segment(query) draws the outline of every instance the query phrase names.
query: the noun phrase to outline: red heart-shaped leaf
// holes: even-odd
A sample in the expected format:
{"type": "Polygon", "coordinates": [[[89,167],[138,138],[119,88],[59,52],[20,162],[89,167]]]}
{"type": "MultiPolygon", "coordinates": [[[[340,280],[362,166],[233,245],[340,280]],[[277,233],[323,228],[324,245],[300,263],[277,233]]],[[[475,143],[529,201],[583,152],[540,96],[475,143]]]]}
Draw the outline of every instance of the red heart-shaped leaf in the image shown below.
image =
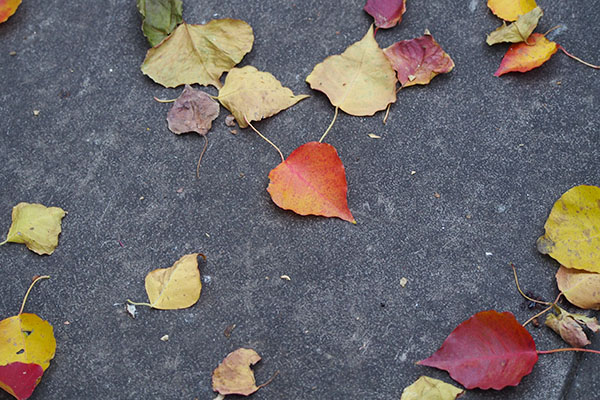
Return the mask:
{"type": "Polygon", "coordinates": [[[0,388],[1,388],[19,400],[24,400],[30,397],[43,374],[44,370],[39,364],[14,362],[6,365],[0,366],[0,388]]]}

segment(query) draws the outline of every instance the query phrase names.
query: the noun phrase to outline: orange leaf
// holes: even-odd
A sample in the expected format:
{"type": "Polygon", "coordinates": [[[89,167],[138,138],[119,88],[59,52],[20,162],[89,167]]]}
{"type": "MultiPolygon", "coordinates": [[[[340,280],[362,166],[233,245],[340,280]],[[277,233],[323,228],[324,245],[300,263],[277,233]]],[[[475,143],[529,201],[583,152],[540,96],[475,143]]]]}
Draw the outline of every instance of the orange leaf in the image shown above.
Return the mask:
{"type": "Polygon", "coordinates": [[[337,217],[350,222],[356,223],[347,205],[347,184],[344,167],[334,147],[328,144],[316,142],[310,142],[301,146],[292,152],[288,158],[271,171],[269,175],[270,183],[267,189],[273,201],[280,207],[287,210],[291,210],[301,215],[318,215],[328,217],[337,217]]]}
{"type": "Polygon", "coordinates": [[[524,15],[537,7],[535,0],[488,0],[487,5],[494,14],[500,18],[509,21],[516,21],[520,15],[524,15]]]}
{"type": "Polygon", "coordinates": [[[558,49],[558,44],[547,39],[542,34],[534,33],[528,38],[527,42],[523,42],[511,45],[501,62],[500,66],[494,75],[499,76],[509,72],[525,72],[538,67],[545,63],[558,49]]]}
{"type": "Polygon", "coordinates": [[[0,23],[4,22],[15,13],[17,9],[21,3],[21,0],[0,0],[0,23]]]}

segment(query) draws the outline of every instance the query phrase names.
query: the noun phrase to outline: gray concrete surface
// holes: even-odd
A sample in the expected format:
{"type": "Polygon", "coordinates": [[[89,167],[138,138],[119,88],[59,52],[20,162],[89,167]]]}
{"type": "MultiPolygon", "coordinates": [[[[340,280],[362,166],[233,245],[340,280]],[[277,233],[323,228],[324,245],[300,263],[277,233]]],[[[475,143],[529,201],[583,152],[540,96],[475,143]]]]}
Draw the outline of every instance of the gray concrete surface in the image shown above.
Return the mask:
{"type": "MultiPolygon", "coordinates": [[[[258,383],[281,371],[272,384],[253,395],[254,399],[399,399],[403,388],[424,374],[452,382],[447,373],[413,364],[433,353],[457,324],[479,311],[489,309],[512,311],[521,322],[532,315],[514,288],[509,262],[518,265],[523,287],[546,299],[554,299],[556,262],[536,252],[535,243],[554,201],[575,184],[600,184],[598,140],[600,74],[558,53],[543,67],[523,75],[493,76],[507,46],[487,47],[484,35],[500,25],[482,1],[410,1],[402,25],[376,35],[381,47],[420,35],[427,27],[457,64],[455,70],[426,86],[402,90],[385,127],[380,114],[370,119],[341,114],[327,140],[336,147],[347,169],[349,205],[358,222],[357,226],[335,219],[297,216],[274,206],[266,190],[268,172],[279,163],[277,153],[248,129],[233,136],[224,124],[225,110],[215,122],[198,180],[194,168],[204,141],[195,135],[175,136],[166,129],[167,105],[155,102],[151,97],[176,98],[180,89],[165,89],[143,76],[139,69],[147,49],[134,1],[52,2],[29,0],[0,29],[0,232],[8,231],[11,207],[20,201],[39,202],[68,209],[59,246],[53,256],[41,257],[14,243],[0,247],[0,311],[3,318],[15,314],[31,277],[39,273],[53,276],[34,290],[26,308],[53,323],[58,344],[56,356],[31,399],[212,399],[211,372],[227,353],[241,346],[255,348],[264,359],[255,369],[258,383]],[[205,282],[199,304],[181,312],[142,309],[134,321],[122,311],[125,298],[145,300],[144,277],[150,269],[169,266],[186,252],[204,252],[209,260],[200,266],[205,282]],[[234,322],[238,326],[227,339],[222,331],[234,322]],[[368,132],[382,136],[381,141],[368,138],[368,132]]],[[[304,80],[315,64],[363,37],[371,22],[358,0],[291,2],[287,0],[201,2],[186,0],[183,19],[198,24],[220,16],[244,19],[255,29],[255,46],[242,62],[270,72],[296,93],[309,93],[313,97],[256,126],[287,154],[306,141],[318,140],[334,114],[325,96],[310,90],[304,80]]],[[[600,360],[592,355],[545,355],[516,389],[467,392],[464,399],[592,399],[600,390],[596,374],[600,360]]],[[[600,63],[600,10],[586,1],[539,0],[545,12],[538,32],[562,24],[550,37],[578,56],[600,63]]],[[[564,346],[556,335],[544,328],[530,328],[540,350],[564,346]]],[[[597,336],[590,347],[600,348],[597,336]]]]}

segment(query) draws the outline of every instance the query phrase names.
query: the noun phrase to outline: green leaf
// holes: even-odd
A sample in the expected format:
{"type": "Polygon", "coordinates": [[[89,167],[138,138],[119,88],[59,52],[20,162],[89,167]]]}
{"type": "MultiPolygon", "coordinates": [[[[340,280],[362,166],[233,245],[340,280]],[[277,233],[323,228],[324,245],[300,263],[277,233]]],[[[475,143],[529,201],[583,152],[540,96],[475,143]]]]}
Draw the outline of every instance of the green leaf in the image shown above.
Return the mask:
{"type": "Polygon", "coordinates": [[[513,43],[517,43],[526,41],[535,29],[544,12],[538,6],[531,11],[523,15],[519,16],[518,20],[508,25],[503,21],[503,25],[488,35],[486,42],[489,45],[505,42],[513,43]]]}
{"type": "Polygon", "coordinates": [[[159,43],[173,31],[182,21],[182,0],[137,0],[137,8],[144,18],[142,25],[142,30],[148,41],[153,48],[159,43]]]}

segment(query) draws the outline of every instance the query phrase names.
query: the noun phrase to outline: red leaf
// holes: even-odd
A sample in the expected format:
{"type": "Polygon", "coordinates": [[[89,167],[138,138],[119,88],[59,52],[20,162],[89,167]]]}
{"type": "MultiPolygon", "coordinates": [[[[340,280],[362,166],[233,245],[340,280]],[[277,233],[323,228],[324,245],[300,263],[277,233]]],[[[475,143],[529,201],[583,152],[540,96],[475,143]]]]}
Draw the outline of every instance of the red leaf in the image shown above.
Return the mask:
{"type": "Polygon", "coordinates": [[[13,362],[7,365],[0,366],[0,387],[19,400],[24,400],[30,397],[39,381],[40,381],[44,371],[40,365],[32,363],[13,362]]]}
{"type": "Polygon", "coordinates": [[[491,388],[499,390],[507,386],[516,386],[524,376],[530,373],[538,358],[538,354],[533,339],[527,330],[517,322],[513,314],[508,312],[499,313],[491,310],[478,313],[462,323],[448,336],[438,351],[428,358],[417,363],[423,365],[445,370],[449,372],[451,377],[468,389],[478,388],[483,389],[491,388]]]}
{"type": "Polygon", "coordinates": [[[454,63],[448,54],[444,51],[430,34],[426,33],[424,36],[409,40],[400,41],[385,49],[384,53],[388,58],[397,74],[398,79],[403,87],[419,84],[428,84],[437,74],[450,72],[454,68],[454,63]]]}
{"type": "Polygon", "coordinates": [[[376,27],[381,28],[390,28],[401,22],[402,16],[406,11],[406,4],[405,0],[367,0],[364,10],[369,14],[374,17],[376,27]]]}
{"type": "Polygon", "coordinates": [[[270,172],[269,177],[270,183],[267,189],[273,201],[281,208],[293,211],[301,215],[318,215],[328,217],[337,217],[350,222],[356,223],[347,205],[347,184],[344,167],[334,147],[326,143],[310,142],[299,147],[291,153],[289,157],[270,172]]]}
{"type": "Polygon", "coordinates": [[[534,33],[528,38],[527,42],[523,42],[511,45],[501,62],[500,66],[494,75],[498,77],[509,72],[526,72],[540,66],[550,59],[554,53],[558,50],[558,44],[547,39],[542,34],[534,33]]]}

